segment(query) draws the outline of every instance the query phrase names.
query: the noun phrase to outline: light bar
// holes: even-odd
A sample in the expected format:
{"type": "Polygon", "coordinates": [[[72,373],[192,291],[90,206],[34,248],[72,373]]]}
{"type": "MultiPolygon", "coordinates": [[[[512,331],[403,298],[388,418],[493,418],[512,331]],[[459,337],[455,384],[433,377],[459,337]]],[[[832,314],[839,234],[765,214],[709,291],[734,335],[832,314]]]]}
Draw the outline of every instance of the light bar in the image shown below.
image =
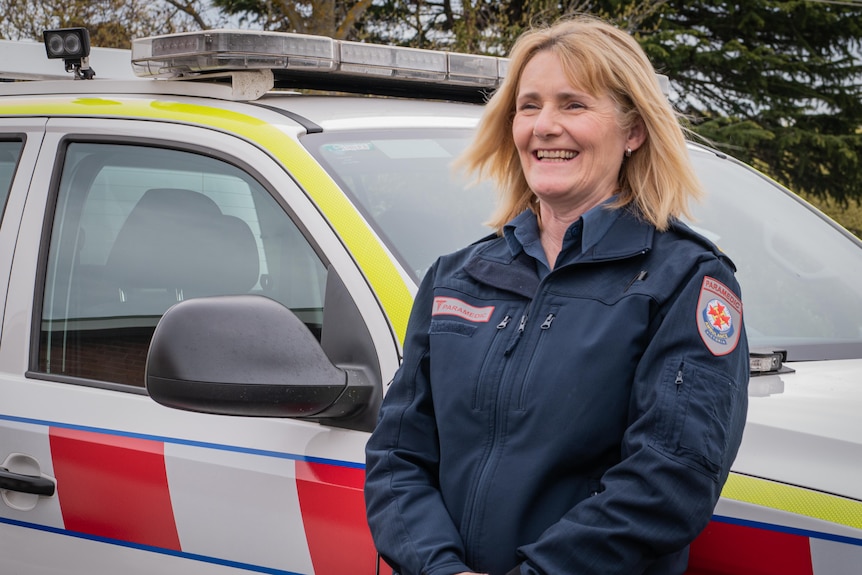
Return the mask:
{"type": "Polygon", "coordinates": [[[269,69],[297,69],[327,71],[333,69],[337,60],[336,41],[326,37],[272,32],[215,30],[211,31],[184,33],[136,39],[132,43],[132,65],[137,76],[145,77],[173,78],[191,76],[212,72],[269,69]]]}
{"type": "MultiPolygon", "coordinates": [[[[135,39],[132,43],[132,63],[135,74],[142,77],[171,78],[194,77],[209,73],[261,69],[273,70],[276,85],[296,85],[298,81],[305,87],[313,87],[312,75],[317,78],[328,76],[323,89],[332,89],[337,84],[343,89],[359,78],[386,80],[391,89],[393,82],[421,82],[491,91],[502,81],[506,68],[502,58],[335,40],[325,37],[290,33],[226,30],[211,30],[135,39]]],[[[360,82],[362,91],[368,89],[367,83],[360,82]]]]}
{"type": "Polygon", "coordinates": [[[398,77],[438,81],[445,81],[448,71],[448,61],[445,53],[436,51],[395,47],[383,45],[352,42],[340,42],[340,70],[347,72],[366,74],[388,77],[398,77]]]}
{"type": "MultiPolygon", "coordinates": [[[[439,97],[464,101],[482,102],[500,85],[508,70],[507,58],[336,40],[326,37],[291,33],[242,30],[209,30],[135,39],[132,43],[132,63],[136,76],[153,78],[204,78],[210,74],[256,70],[271,70],[275,88],[304,88],[428,98],[439,97]]],[[[668,93],[668,77],[658,76],[663,90],[668,93]]]]}

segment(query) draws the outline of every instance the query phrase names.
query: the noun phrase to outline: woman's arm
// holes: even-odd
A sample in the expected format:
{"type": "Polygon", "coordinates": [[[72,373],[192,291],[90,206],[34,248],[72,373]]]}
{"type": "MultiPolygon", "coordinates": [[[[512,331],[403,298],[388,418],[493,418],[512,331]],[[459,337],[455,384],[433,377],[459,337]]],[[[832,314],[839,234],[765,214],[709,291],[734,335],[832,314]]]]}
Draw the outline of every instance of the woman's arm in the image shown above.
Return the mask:
{"type": "Polygon", "coordinates": [[[697,536],[710,519],[739,446],[746,416],[749,357],[740,314],[730,334],[711,333],[703,321],[703,313],[717,310],[710,302],[723,300],[704,286],[726,286],[724,304],[734,300],[740,293],[732,271],[723,261],[711,258],[700,263],[687,282],[662,311],[652,338],[641,357],[633,384],[628,425],[621,448],[622,460],[603,475],[601,492],[580,502],[535,542],[518,550],[523,562],[512,574],[537,575],[568,573],[636,574],[645,571],[657,558],[681,550],[697,536]],[[709,337],[727,335],[722,345],[709,337]]]}
{"type": "Polygon", "coordinates": [[[460,535],[443,503],[438,486],[439,446],[429,378],[428,337],[436,265],[426,275],[415,300],[404,343],[404,359],[384,399],[377,426],[366,447],[366,473],[365,494],[368,519],[376,547],[385,560],[401,575],[449,575],[471,572],[463,562],[464,552],[460,535]]]}

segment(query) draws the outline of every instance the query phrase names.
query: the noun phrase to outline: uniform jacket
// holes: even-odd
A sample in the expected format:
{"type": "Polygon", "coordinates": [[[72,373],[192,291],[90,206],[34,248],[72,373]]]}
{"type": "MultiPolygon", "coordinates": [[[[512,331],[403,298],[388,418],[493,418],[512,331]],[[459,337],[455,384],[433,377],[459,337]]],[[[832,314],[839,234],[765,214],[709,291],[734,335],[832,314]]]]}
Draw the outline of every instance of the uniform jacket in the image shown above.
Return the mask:
{"type": "Polygon", "coordinates": [[[536,261],[498,236],[439,259],[426,275],[417,294],[404,345],[404,360],[385,397],[378,424],[367,446],[366,498],[369,524],[380,555],[401,575],[451,575],[465,570],[500,575],[598,575],[684,572],[688,544],[707,525],[741,440],[747,406],[748,352],[733,265],[714,245],[677,221],[664,233],[624,209],[604,212],[600,235],[566,256],[544,277],[536,271],[536,261]]]}

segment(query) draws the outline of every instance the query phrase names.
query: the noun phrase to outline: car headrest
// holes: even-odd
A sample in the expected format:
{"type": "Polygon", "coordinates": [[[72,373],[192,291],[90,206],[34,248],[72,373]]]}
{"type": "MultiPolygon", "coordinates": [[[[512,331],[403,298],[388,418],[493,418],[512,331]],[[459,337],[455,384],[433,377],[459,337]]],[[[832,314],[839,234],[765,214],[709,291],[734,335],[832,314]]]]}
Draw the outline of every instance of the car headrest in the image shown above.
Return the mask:
{"type": "Polygon", "coordinates": [[[259,256],[256,242],[249,226],[239,218],[222,214],[217,204],[206,195],[186,189],[160,188],[147,190],[134,207],[119,232],[106,263],[110,275],[122,290],[163,288],[169,290],[182,290],[186,298],[199,296],[246,293],[257,283],[259,276],[259,256]]]}

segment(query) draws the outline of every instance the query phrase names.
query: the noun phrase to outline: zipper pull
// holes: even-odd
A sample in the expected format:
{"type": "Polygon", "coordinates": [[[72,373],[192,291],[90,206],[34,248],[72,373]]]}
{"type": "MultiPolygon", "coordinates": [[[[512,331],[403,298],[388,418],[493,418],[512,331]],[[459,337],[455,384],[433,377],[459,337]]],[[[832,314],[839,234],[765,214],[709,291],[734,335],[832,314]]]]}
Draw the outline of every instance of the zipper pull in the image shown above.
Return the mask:
{"type": "Polygon", "coordinates": [[[649,273],[645,270],[641,270],[640,272],[629,281],[624,290],[624,293],[628,291],[632,286],[636,282],[645,280],[649,273]]]}
{"type": "Polygon", "coordinates": [[[506,315],[502,320],[496,327],[496,329],[501,330],[507,327],[507,326],[511,320],[512,319],[510,315],[506,315]]]}
{"type": "Polygon", "coordinates": [[[517,332],[513,340],[507,348],[504,353],[505,357],[506,356],[510,355],[520,340],[522,335],[524,331],[527,320],[527,316],[526,314],[521,317],[518,328],[517,332]]]}
{"type": "Polygon", "coordinates": [[[683,383],[683,375],[682,366],[678,371],[676,376],[675,383],[678,389],[683,383]]]}
{"type": "Polygon", "coordinates": [[[555,318],[555,314],[551,313],[549,313],[544,322],[541,326],[540,329],[545,330],[550,329],[551,325],[555,318]]]}

